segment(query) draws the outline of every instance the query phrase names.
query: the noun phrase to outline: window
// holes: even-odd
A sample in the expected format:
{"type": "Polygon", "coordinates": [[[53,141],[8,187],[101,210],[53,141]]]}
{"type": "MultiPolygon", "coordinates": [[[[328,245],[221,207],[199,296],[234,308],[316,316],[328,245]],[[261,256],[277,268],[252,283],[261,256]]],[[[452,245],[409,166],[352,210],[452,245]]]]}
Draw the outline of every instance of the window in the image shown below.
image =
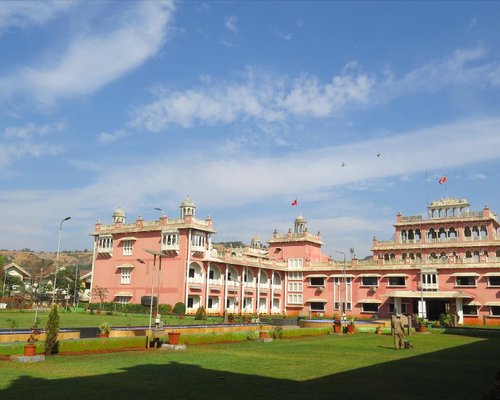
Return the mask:
{"type": "Polygon", "coordinates": [[[214,279],[214,272],[215,271],[211,270],[209,272],[209,279],[214,279]]]}
{"type": "Polygon", "coordinates": [[[131,269],[129,268],[121,268],[121,278],[120,283],[123,284],[130,284],[131,282],[131,269]]]}
{"type": "Polygon", "coordinates": [[[179,244],[179,237],[178,233],[163,233],[162,238],[162,245],[167,246],[173,247],[177,247],[179,244]]]}
{"type": "MultiPolygon", "coordinates": [[[[404,314],[408,314],[408,304],[406,303],[401,303],[401,313],[404,314]]],[[[395,307],[394,303],[389,303],[389,313],[391,313],[391,314],[395,312],[395,307]]]]}
{"type": "Polygon", "coordinates": [[[188,297],[187,308],[193,308],[194,303],[194,299],[192,297],[188,297]]]}
{"type": "Polygon", "coordinates": [[[473,316],[477,316],[478,314],[478,306],[472,305],[463,305],[463,314],[466,315],[473,316]]]}
{"type": "Polygon", "coordinates": [[[126,240],[124,241],[123,242],[123,254],[124,256],[128,256],[132,255],[133,240],[126,240]]]}
{"type": "Polygon", "coordinates": [[[361,286],[377,286],[378,284],[378,278],[376,277],[368,277],[364,276],[366,277],[362,277],[362,281],[361,286]]]}
{"type": "Polygon", "coordinates": [[[303,273],[300,271],[291,271],[293,272],[288,272],[288,279],[291,280],[302,280],[303,278],[303,273]]]}
{"type": "Polygon", "coordinates": [[[488,286],[500,286],[500,276],[489,276],[488,279],[488,286]]]}
{"type": "Polygon", "coordinates": [[[398,276],[396,277],[389,277],[388,280],[388,286],[405,286],[405,277],[403,276],[398,276]]]}
{"type": "Polygon", "coordinates": [[[288,268],[291,269],[301,269],[303,266],[303,259],[301,258],[290,258],[292,259],[288,259],[288,268]]]}
{"type": "Polygon", "coordinates": [[[130,302],[130,297],[126,296],[117,296],[117,302],[120,304],[126,304],[130,302]]]}
{"type": "Polygon", "coordinates": [[[209,309],[213,308],[213,298],[209,297],[208,302],[208,307],[209,309]]]}
{"type": "Polygon", "coordinates": [[[378,308],[379,308],[378,304],[374,303],[362,303],[362,307],[361,311],[367,313],[374,313],[378,312],[378,308]]]}
{"type": "Polygon", "coordinates": [[[476,281],[474,276],[457,276],[455,285],[458,286],[476,286],[476,281]]]}
{"type": "Polygon", "coordinates": [[[301,282],[288,282],[288,289],[289,291],[293,291],[298,292],[296,291],[302,292],[303,290],[303,283],[301,282]]]}
{"type": "Polygon", "coordinates": [[[195,276],[195,270],[192,268],[190,268],[188,272],[188,277],[190,278],[194,278],[195,276]]]}
{"type": "Polygon", "coordinates": [[[321,302],[311,302],[310,305],[311,311],[324,311],[325,309],[325,303],[321,302]]]}
{"type": "Polygon", "coordinates": [[[303,302],[303,295],[301,294],[288,294],[288,303],[291,304],[302,304],[303,302]]]}
{"type": "Polygon", "coordinates": [[[194,234],[191,239],[192,245],[196,247],[204,247],[205,245],[205,243],[206,237],[200,234],[194,234]]]}
{"type": "Polygon", "coordinates": [[[500,306],[490,306],[491,310],[491,314],[489,315],[493,316],[500,317],[500,306]]]}
{"type": "Polygon", "coordinates": [[[324,282],[325,278],[323,277],[311,277],[310,280],[310,286],[324,286],[324,282]]]}

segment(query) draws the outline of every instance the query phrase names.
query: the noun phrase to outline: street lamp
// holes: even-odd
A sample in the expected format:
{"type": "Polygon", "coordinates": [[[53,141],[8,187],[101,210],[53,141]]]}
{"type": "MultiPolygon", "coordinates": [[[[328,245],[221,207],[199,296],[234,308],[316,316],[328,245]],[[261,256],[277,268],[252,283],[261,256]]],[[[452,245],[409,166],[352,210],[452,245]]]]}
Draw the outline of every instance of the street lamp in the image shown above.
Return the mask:
{"type": "Polygon", "coordinates": [[[71,219],[71,217],[67,217],[60,221],[58,240],[58,244],[56,256],[55,271],[54,284],[53,289],[52,304],[53,304],[55,300],[56,286],[58,267],[58,263],[60,248],[62,232],[62,226],[64,222],[70,219],[71,219]]]}
{"type": "Polygon", "coordinates": [[[161,208],[159,208],[155,207],[154,209],[158,211],[162,212],[162,216],[166,216],[166,212],[161,208]]]}
{"type": "MultiPolygon", "coordinates": [[[[154,292],[154,281],[155,263],[153,263],[153,269],[151,275],[151,288],[150,305],[149,320],[148,331],[146,337],[147,340],[146,344],[146,348],[149,349],[152,321],[153,298],[154,292]]],[[[142,264],[146,264],[144,260],[138,258],[137,261],[142,264]]]]}
{"type": "Polygon", "coordinates": [[[346,312],[347,292],[346,272],[346,255],[343,251],[337,251],[335,252],[343,255],[343,272],[344,292],[344,300],[342,303],[342,320],[346,320],[346,315],[345,310],[346,312]]]}

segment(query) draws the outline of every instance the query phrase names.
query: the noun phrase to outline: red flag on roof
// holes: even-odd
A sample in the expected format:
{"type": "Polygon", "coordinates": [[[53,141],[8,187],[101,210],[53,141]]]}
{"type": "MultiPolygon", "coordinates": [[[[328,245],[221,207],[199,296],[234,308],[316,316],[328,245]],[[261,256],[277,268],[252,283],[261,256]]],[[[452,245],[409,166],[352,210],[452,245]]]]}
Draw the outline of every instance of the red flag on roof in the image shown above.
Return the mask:
{"type": "Polygon", "coordinates": [[[297,206],[298,202],[297,198],[290,204],[293,206],[297,206]]]}
{"type": "Polygon", "coordinates": [[[439,179],[438,183],[442,185],[442,184],[446,183],[447,179],[446,176],[443,176],[439,179]]]}

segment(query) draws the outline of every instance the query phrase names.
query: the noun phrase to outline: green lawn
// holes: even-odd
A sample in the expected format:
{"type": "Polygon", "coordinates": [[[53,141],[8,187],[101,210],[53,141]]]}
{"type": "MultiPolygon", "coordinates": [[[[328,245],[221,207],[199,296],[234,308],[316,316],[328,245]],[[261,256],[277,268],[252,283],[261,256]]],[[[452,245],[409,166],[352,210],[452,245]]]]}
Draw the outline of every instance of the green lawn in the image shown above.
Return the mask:
{"type": "Polygon", "coordinates": [[[72,356],[68,355],[54,356],[39,364],[22,364],[9,361],[0,361],[0,399],[60,399],[77,398],[134,400],[141,399],[305,399],[309,400],[340,399],[481,399],[481,395],[493,387],[495,374],[500,368],[500,338],[486,338],[439,334],[413,335],[414,350],[394,351],[390,335],[358,334],[352,335],[315,337],[289,340],[277,340],[267,343],[249,341],[235,344],[191,346],[184,352],[170,352],[158,350],[72,356]]]}
{"type": "MultiPolygon", "coordinates": [[[[149,314],[120,314],[106,315],[106,313],[96,314],[90,314],[82,311],[76,312],[65,312],[61,309],[60,316],[60,326],[65,328],[76,327],[96,327],[102,322],[108,322],[113,326],[147,326],[149,323],[149,314]]],[[[35,317],[34,311],[30,310],[20,311],[0,310],[0,329],[10,329],[13,319],[17,322],[17,329],[28,329],[33,325],[35,317]]],[[[201,321],[194,321],[193,316],[187,316],[181,320],[174,316],[167,316],[163,315],[162,320],[169,324],[189,324],[198,323],[201,321]]],[[[48,311],[38,312],[39,327],[43,328],[47,320],[48,311]]],[[[222,322],[222,318],[210,318],[202,323],[222,322]]]]}

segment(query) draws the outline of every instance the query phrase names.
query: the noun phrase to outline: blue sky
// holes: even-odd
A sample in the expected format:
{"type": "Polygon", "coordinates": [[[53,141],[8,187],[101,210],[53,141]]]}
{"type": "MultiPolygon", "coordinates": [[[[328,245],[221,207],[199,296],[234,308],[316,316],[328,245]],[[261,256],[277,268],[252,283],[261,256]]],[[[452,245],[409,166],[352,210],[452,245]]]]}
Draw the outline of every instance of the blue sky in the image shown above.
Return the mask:
{"type": "Polygon", "coordinates": [[[70,1],[40,2],[2,1],[0,11],[0,248],[56,251],[59,223],[65,216],[62,250],[92,249],[90,233],[97,219],[110,224],[112,211],[122,205],[130,223],[140,216],[148,220],[160,217],[155,207],[163,208],[170,217],[178,217],[180,202],[188,195],[197,203],[197,217],[211,216],[218,231],[215,241],[248,240],[255,235],[268,240],[274,229],[285,233],[300,212],[307,220],[311,232],[321,231],[327,255],[353,248],[359,257],[369,256],[373,235],[382,240],[391,240],[396,213],[419,215],[426,212],[426,202],[446,196],[467,198],[476,212],[486,204],[500,212],[500,31],[498,2],[194,2],[128,2],[70,1]],[[448,177],[447,192],[436,182],[444,174],[448,177]],[[297,197],[298,207],[290,206],[297,197]]]}

